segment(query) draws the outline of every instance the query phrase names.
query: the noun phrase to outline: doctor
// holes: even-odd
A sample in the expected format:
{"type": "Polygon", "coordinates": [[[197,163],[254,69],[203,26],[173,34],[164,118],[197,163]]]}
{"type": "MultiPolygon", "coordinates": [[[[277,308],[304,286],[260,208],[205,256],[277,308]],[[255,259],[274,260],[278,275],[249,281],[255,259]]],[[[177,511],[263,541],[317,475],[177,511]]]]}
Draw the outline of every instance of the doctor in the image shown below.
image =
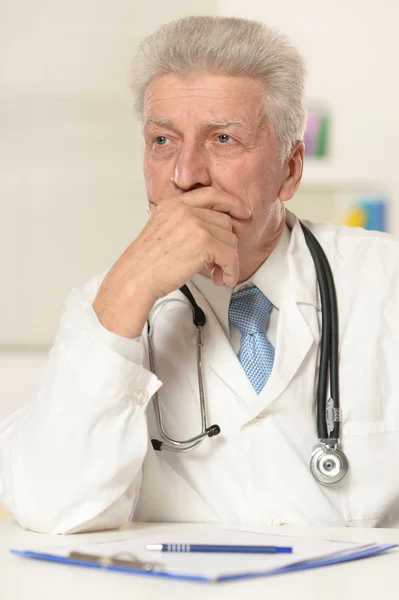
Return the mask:
{"type": "Polygon", "coordinates": [[[305,112],[303,102],[304,68],[302,59],[285,38],[257,22],[229,18],[191,17],[166,25],[143,42],[134,65],[134,87],[145,139],[144,168],[150,215],[147,225],[105,276],[97,277],[70,295],[34,401],[0,425],[0,500],[25,528],[48,533],[65,533],[118,527],[129,520],[216,522],[260,522],[272,524],[343,526],[399,526],[399,244],[393,237],[361,230],[307,223],[325,251],[335,279],[339,313],[339,362],[342,417],[341,442],[350,466],[345,477],[334,485],[322,486],[309,471],[309,458],[317,441],[315,398],[320,344],[321,307],[314,265],[298,220],[284,206],[299,187],[303,168],[305,112]],[[179,290],[185,283],[207,317],[203,332],[202,367],[209,424],[218,424],[221,432],[185,453],[154,449],[149,439],[160,439],[152,398],[157,390],[165,429],[170,438],[185,440],[197,435],[201,424],[196,352],[197,340],[190,304],[179,290]],[[151,312],[156,375],[149,369],[147,323],[151,312]],[[176,300],[151,310],[166,298],[176,300]]]}

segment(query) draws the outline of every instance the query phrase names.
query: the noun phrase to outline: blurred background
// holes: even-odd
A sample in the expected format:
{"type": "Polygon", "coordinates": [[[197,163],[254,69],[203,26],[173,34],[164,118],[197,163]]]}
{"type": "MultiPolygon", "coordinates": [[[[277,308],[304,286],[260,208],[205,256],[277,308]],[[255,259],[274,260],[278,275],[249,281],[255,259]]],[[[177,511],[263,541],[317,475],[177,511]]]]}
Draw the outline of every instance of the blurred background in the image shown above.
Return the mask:
{"type": "Polygon", "coordinates": [[[191,0],[146,0],[69,0],[68,4],[59,0],[0,0],[0,420],[33,397],[38,377],[53,340],[65,298],[72,288],[109,267],[141,230],[147,218],[141,163],[142,144],[133,112],[128,81],[130,61],[139,40],[162,23],[189,14],[218,14],[259,19],[289,35],[308,62],[307,102],[309,110],[306,165],[301,190],[288,206],[301,217],[367,227],[399,234],[399,171],[397,167],[397,141],[399,130],[399,86],[397,74],[399,3],[395,0],[348,0],[331,4],[317,0],[245,0],[191,0]]]}

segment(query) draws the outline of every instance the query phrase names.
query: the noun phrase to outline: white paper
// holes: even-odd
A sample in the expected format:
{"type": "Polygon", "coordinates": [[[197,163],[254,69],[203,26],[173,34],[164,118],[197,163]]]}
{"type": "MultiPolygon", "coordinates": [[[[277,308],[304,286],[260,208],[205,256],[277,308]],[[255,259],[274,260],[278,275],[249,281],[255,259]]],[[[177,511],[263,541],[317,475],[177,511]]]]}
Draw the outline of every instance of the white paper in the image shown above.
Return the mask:
{"type": "Polygon", "coordinates": [[[111,542],[100,542],[82,545],[77,544],[58,548],[41,548],[38,552],[67,558],[72,550],[100,556],[110,556],[128,552],[141,561],[156,562],[163,563],[162,571],[175,574],[205,577],[212,580],[221,576],[273,571],[299,562],[323,558],[342,553],[351,554],[370,545],[348,542],[330,541],[304,537],[297,537],[230,530],[211,530],[200,531],[196,530],[181,533],[171,531],[149,536],[134,535],[131,539],[118,540],[111,542]],[[161,544],[163,543],[196,544],[221,544],[291,546],[293,550],[293,554],[261,554],[193,553],[170,553],[145,550],[146,544],[161,544]]]}

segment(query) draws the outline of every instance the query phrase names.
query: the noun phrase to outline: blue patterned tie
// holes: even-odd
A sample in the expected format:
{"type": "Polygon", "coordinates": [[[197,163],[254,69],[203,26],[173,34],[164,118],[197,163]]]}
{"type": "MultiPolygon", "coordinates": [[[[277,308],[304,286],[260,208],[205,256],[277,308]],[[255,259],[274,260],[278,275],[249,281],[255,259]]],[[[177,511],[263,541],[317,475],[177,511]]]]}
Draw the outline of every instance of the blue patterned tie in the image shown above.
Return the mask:
{"type": "Polygon", "coordinates": [[[275,351],[273,346],[265,336],[266,327],[273,305],[267,297],[256,287],[251,287],[232,294],[229,309],[229,320],[240,329],[242,336],[238,358],[246,374],[258,395],[262,390],[269,378],[273,367],[275,351]]]}

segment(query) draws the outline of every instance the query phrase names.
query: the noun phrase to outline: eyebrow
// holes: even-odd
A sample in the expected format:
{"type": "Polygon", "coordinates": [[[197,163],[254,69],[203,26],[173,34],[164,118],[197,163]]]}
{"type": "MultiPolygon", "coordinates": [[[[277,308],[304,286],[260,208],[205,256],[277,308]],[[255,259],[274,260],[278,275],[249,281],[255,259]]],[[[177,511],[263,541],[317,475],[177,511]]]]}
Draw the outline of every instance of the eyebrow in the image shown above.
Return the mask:
{"type": "MultiPolygon", "coordinates": [[[[202,122],[202,126],[209,128],[226,128],[230,126],[238,126],[243,127],[244,125],[240,122],[233,120],[223,120],[219,121],[208,121],[202,122]]],[[[163,126],[170,127],[172,126],[172,122],[169,119],[157,117],[150,117],[147,119],[147,123],[152,123],[163,126]]]]}
{"type": "Polygon", "coordinates": [[[243,127],[243,124],[237,121],[233,120],[223,120],[221,121],[207,121],[202,123],[203,126],[213,128],[211,127],[218,128],[226,128],[233,125],[235,126],[239,126],[243,127]]]}
{"type": "Polygon", "coordinates": [[[146,124],[149,123],[159,124],[158,125],[170,127],[172,124],[170,120],[165,118],[155,117],[149,117],[146,122],[146,124]]]}

